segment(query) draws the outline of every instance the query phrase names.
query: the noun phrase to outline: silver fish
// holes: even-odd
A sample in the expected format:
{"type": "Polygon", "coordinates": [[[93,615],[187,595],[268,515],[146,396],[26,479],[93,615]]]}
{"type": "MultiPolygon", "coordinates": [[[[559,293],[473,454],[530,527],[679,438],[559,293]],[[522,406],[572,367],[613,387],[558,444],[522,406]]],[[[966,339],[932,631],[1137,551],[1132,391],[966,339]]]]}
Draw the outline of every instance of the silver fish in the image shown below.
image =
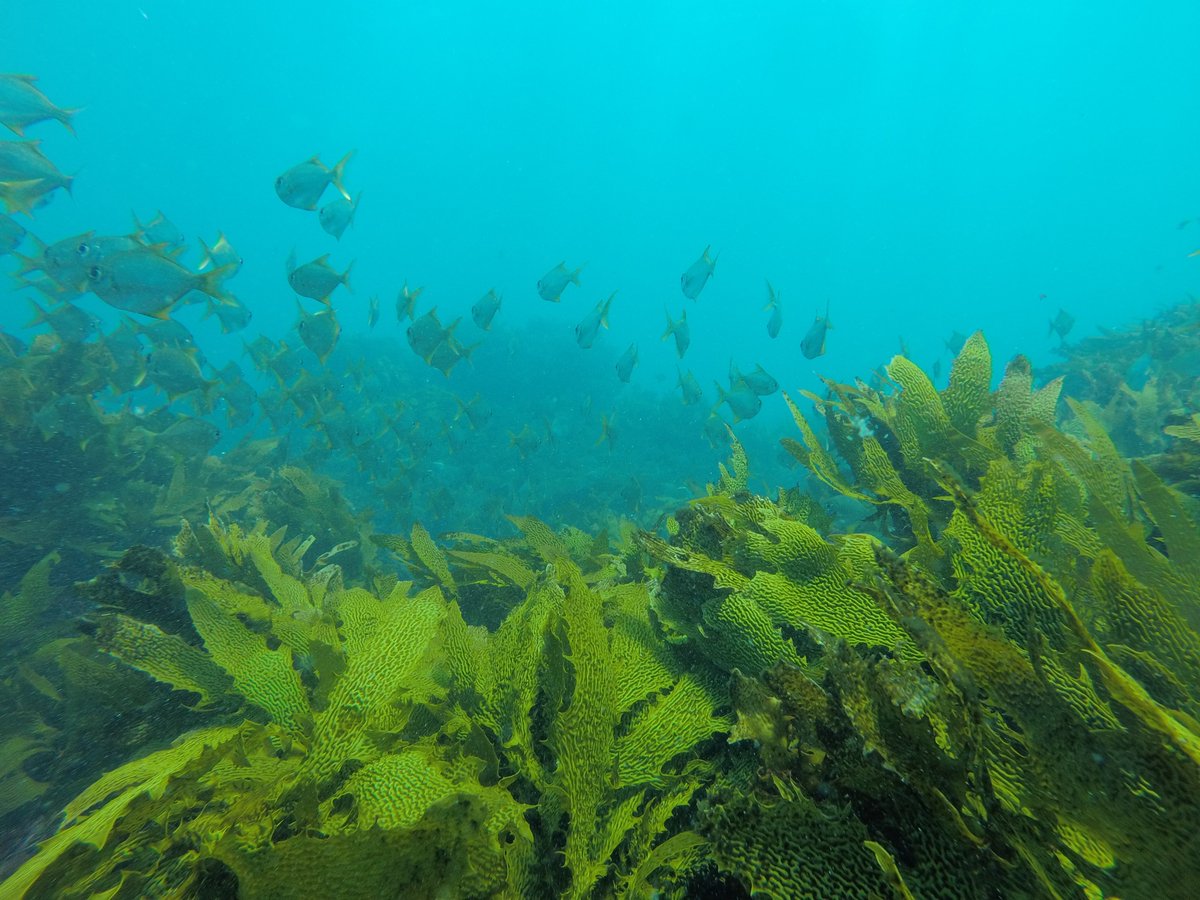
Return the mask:
{"type": "Polygon", "coordinates": [[[248,326],[252,318],[252,312],[239,300],[235,297],[230,296],[226,301],[214,301],[209,299],[206,317],[215,316],[218,320],[222,333],[227,334],[242,330],[248,326]]]}
{"type": "Polygon", "coordinates": [[[89,289],[107,303],[117,308],[157,318],[166,318],[168,310],[185,295],[192,291],[198,291],[220,301],[228,300],[221,283],[232,273],[226,268],[213,269],[203,273],[192,272],[170,258],[150,248],[141,248],[116,253],[91,267],[88,272],[89,289]]]}
{"type": "Polygon", "coordinates": [[[398,321],[402,322],[406,320],[415,321],[415,307],[417,299],[423,290],[423,287],[411,291],[405,281],[396,299],[396,309],[398,321]]]}
{"type": "Polygon", "coordinates": [[[447,333],[453,330],[453,324],[450,329],[445,329],[438,318],[434,307],[421,317],[414,320],[406,331],[406,336],[413,350],[427,362],[437,347],[444,339],[447,333]]]}
{"type": "Polygon", "coordinates": [[[490,330],[491,323],[501,304],[501,296],[492,288],[471,307],[472,318],[476,326],[485,331],[490,330]]]}
{"type": "Polygon", "coordinates": [[[58,108],[36,86],[36,76],[16,74],[0,74],[0,123],[19,136],[23,136],[24,129],[31,125],[50,119],[59,121],[74,135],[71,119],[78,110],[58,108]]]}
{"type": "Polygon", "coordinates": [[[751,373],[741,373],[731,361],[729,377],[731,388],[735,390],[740,386],[744,386],[760,397],[769,395],[778,390],[778,382],[758,364],[751,373]]]}
{"type": "Polygon", "coordinates": [[[592,346],[600,328],[608,328],[608,316],[611,304],[617,293],[615,290],[606,300],[600,301],[597,305],[575,328],[576,341],[580,347],[586,349],[592,346]]]}
{"type": "Polygon", "coordinates": [[[65,288],[81,290],[87,289],[90,270],[118,253],[145,249],[143,245],[131,236],[103,236],[89,232],[51,244],[42,251],[41,267],[48,276],[65,288]]]}
{"type": "Polygon", "coordinates": [[[296,327],[302,341],[317,357],[323,365],[336,345],[341,330],[335,314],[332,308],[322,310],[314,314],[309,314],[301,307],[299,308],[300,318],[296,327]]]}
{"type": "Polygon", "coordinates": [[[135,230],[133,235],[145,244],[152,245],[163,245],[167,247],[181,247],[185,242],[185,236],[176,226],[167,219],[160,209],[154,218],[144,224],[134,215],[135,230]]]}
{"type": "Polygon", "coordinates": [[[0,256],[10,253],[20,246],[26,234],[26,229],[10,217],[4,214],[0,214],[0,256]]]}
{"type": "Polygon", "coordinates": [[[205,243],[204,239],[199,239],[202,252],[202,258],[198,267],[198,271],[223,266],[229,266],[233,267],[231,274],[239,270],[243,262],[241,255],[234,249],[223,232],[219,232],[217,239],[211,247],[205,243]]]}
{"type": "Polygon", "coordinates": [[[330,296],[339,285],[345,285],[347,289],[352,292],[349,277],[354,265],[353,260],[344,272],[338,273],[328,262],[329,254],[325,254],[309,262],[297,267],[293,256],[289,261],[288,282],[297,294],[330,305],[330,296]]]}
{"type": "Polygon", "coordinates": [[[690,344],[690,329],[686,316],[686,309],[684,309],[679,320],[672,320],[667,310],[667,327],[660,340],[665,340],[672,335],[674,335],[678,358],[683,358],[690,344]]]}
{"type": "Polygon", "coordinates": [[[569,284],[580,285],[579,276],[583,267],[581,266],[572,271],[567,269],[564,260],[546,273],[537,283],[537,290],[540,297],[548,302],[560,302],[562,293],[569,284]]]}
{"type": "Polygon", "coordinates": [[[769,337],[773,339],[777,337],[783,324],[782,311],[780,300],[780,296],[774,289],[768,280],[766,284],[768,292],[768,301],[763,310],[771,310],[771,315],[767,324],[767,330],[769,337]]]}
{"type": "Polygon", "coordinates": [[[40,324],[47,324],[63,342],[69,344],[82,343],[99,330],[100,321],[94,316],[68,302],[49,310],[44,309],[34,301],[30,301],[35,313],[34,317],[25,327],[33,327],[40,324]]]}
{"type": "Polygon", "coordinates": [[[380,313],[380,302],[378,296],[373,296],[369,298],[368,320],[368,328],[373,330],[379,319],[380,313]]]}
{"type": "Polygon", "coordinates": [[[21,182],[32,181],[43,182],[39,187],[39,194],[61,187],[70,193],[74,177],[64,175],[39,149],[41,141],[36,140],[29,141],[0,141],[0,182],[21,182]]]}
{"type": "Polygon", "coordinates": [[[625,383],[629,382],[632,372],[638,361],[638,350],[636,342],[630,345],[617,362],[615,367],[619,380],[625,383]]]}
{"type": "Polygon", "coordinates": [[[688,299],[695,300],[713,273],[717,259],[710,255],[710,246],[706,246],[702,254],[681,276],[681,287],[684,294],[688,299]]]}
{"type": "Polygon", "coordinates": [[[746,386],[740,384],[727,392],[717,381],[718,406],[722,403],[727,403],[734,416],[734,423],[754,417],[761,410],[762,404],[761,398],[746,386]]]}
{"type": "Polygon", "coordinates": [[[825,316],[817,316],[801,343],[801,350],[806,359],[814,359],[823,355],[826,351],[826,343],[827,331],[833,327],[828,318],[828,303],[825,316]]]}
{"type": "Polygon", "coordinates": [[[677,369],[678,379],[677,386],[681,389],[684,405],[691,405],[699,401],[702,397],[702,389],[698,381],[694,375],[690,370],[685,374],[681,372],[677,369]]]}
{"type": "Polygon", "coordinates": [[[275,179],[275,190],[280,199],[286,204],[295,208],[311,211],[316,209],[322,195],[329,184],[333,184],[346,200],[352,199],[341,182],[345,167],[355,152],[350,150],[332,169],[323,164],[317,156],[290,168],[275,179]]]}
{"type": "Polygon", "coordinates": [[[344,197],[340,197],[322,207],[319,212],[318,216],[321,227],[328,233],[339,240],[346,229],[353,223],[362,194],[360,192],[352,201],[344,197]]]}

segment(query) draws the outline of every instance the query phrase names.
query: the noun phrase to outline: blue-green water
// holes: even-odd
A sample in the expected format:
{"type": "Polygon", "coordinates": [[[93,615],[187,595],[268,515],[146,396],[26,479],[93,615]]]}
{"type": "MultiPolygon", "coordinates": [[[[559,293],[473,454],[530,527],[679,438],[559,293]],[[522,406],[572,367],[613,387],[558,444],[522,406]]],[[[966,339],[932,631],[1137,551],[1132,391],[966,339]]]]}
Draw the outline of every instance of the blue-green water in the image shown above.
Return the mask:
{"type": "MultiPolygon", "coordinates": [[[[1037,386],[1065,372],[1065,397],[1096,402],[1123,456],[1155,458],[1154,472],[1194,496],[1194,458],[1159,445],[1197,411],[1195,325],[1165,316],[1200,286],[1200,68],[1198,4],[868,2],[520,4],[49,2],[0,6],[0,71],[31,74],[54,104],[75,109],[72,134],[52,120],[25,132],[74,184],[17,221],[30,235],[0,262],[0,331],[35,349],[0,357],[0,591],[11,591],[45,554],[58,551],[53,631],[4,643],[5,697],[57,694],[30,653],[90,624],[91,604],[69,591],[134,544],[165,550],[181,519],[279,523],[316,534],[318,552],[369,533],[513,535],[512,515],[614,536],[628,523],[651,531],[713,481],[731,449],[725,422],[750,454],[750,491],[815,490],[824,532],[913,538],[831,491],[778,447],[796,428],[779,392],[764,393],[760,411],[740,422],[717,392],[737,389],[729,373],[763,367],[793,399],[825,394],[829,383],[873,385],[886,361],[903,353],[943,388],[962,337],[982,329],[991,351],[993,389],[1015,354],[1030,358],[1037,386]],[[221,232],[244,262],[223,288],[253,315],[245,328],[223,329],[194,292],[171,307],[167,321],[185,325],[198,383],[166,390],[170,342],[143,332],[124,363],[103,356],[123,329],[147,330],[153,320],[117,309],[91,291],[59,299],[99,319],[99,331],[74,342],[31,320],[32,302],[62,310],[28,284],[45,265],[37,247],[85,233],[123,235],[161,210],[186,239],[178,259],[190,271],[221,232]],[[340,241],[321,230],[317,213],[285,206],[272,187],[280,173],[316,154],[329,166],[352,150],[343,184],[362,204],[340,241]],[[325,254],[352,282],[331,295],[341,334],[326,360],[306,347],[296,322],[324,309],[289,286],[291,256],[302,263],[325,254]],[[456,325],[448,375],[415,353],[395,306],[400,287],[422,288],[415,311],[456,325]],[[323,519],[278,500],[281,473],[303,470],[328,478],[323,519]],[[538,297],[537,281],[560,261],[582,273],[555,304],[538,297]],[[718,261],[697,299],[684,297],[679,278],[708,247],[718,261]],[[575,326],[615,291],[608,323],[588,350],[578,346],[575,326]],[[491,288],[504,298],[489,331],[475,326],[470,309],[491,288]],[[830,322],[824,355],[806,359],[800,343],[826,311],[830,322]],[[663,329],[685,309],[691,341],[681,359],[663,329]],[[782,328],[769,336],[768,281],[780,295],[782,328]],[[704,395],[686,406],[676,380],[690,371],[704,395]],[[626,384],[614,369],[632,343],[639,359],[626,384]],[[270,366],[247,350],[262,336],[273,343],[270,366]],[[1074,322],[1061,336],[1047,326],[1063,309],[1074,322]],[[370,297],[379,298],[380,321],[369,325],[370,297]],[[250,397],[227,374],[238,366],[250,397]]],[[[0,805],[15,850],[3,855],[5,875],[54,827],[63,796],[131,755],[133,738],[68,776],[44,766],[46,807],[0,805]]],[[[497,624],[496,609],[460,600],[471,624],[497,624]]],[[[365,556],[359,568],[343,561],[348,582],[381,575],[365,556]]],[[[945,504],[945,483],[929,477],[914,491],[945,504]]],[[[141,725],[160,747],[184,727],[141,725]]],[[[14,798],[17,765],[0,771],[14,798]]],[[[852,416],[863,439],[878,425],[852,416]]]]}

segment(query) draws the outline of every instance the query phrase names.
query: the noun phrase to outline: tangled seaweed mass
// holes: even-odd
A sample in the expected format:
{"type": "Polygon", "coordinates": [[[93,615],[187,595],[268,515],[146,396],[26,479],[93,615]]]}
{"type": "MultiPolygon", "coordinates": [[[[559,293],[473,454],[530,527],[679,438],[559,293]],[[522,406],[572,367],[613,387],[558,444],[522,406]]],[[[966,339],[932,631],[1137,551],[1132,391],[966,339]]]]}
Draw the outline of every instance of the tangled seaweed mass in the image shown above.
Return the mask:
{"type": "MultiPolygon", "coordinates": [[[[1200,837],[1200,536],[1195,519],[1198,424],[1178,411],[1195,402],[1196,380],[1165,376],[1138,389],[1097,379],[1069,398],[1061,392],[1127,337],[1071,352],[1058,375],[1037,388],[1027,359],[1013,359],[993,392],[993,360],[981,333],[963,344],[942,391],[912,361],[897,355],[874,386],[831,384],[823,395],[788,401],[798,430],[782,444],[811,475],[811,489],[758,497],[748,489],[748,458],[736,438],[718,481],[655,529],[593,535],[513,516],[519,537],[373,533],[320,477],[285,465],[251,476],[238,457],[206,463],[207,513],[189,516],[169,547],[134,546],[77,589],[83,601],[74,622],[47,618],[58,553],[41,558],[3,602],[3,812],[9,825],[61,808],[56,827],[0,885],[3,897],[730,896],[813,897],[1192,897],[1200,837]],[[81,741],[128,761],[103,773],[79,764],[81,741]],[[856,530],[834,527],[831,496],[865,511],[856,530]],[[120,728],[100,727],[117,710],[120,728]]],[[[166,480],[161,515],[187,506],[187,489],[166,480]]]]}

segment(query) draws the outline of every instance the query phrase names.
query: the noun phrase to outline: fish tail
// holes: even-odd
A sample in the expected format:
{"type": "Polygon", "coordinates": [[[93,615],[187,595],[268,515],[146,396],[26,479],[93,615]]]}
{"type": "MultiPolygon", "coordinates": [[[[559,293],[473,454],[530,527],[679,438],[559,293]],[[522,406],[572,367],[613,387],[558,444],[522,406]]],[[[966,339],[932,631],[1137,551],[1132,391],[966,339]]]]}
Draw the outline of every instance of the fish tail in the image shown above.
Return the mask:
{"type": "Polygon", "coordinates": [[[0,182],[0,199],[3,200],[8,213],[22,213],[32,218],[34,206],[38,198],[33,189],[42,182],[42,178],[28,180],[0,182]]]}
{"type": "Polygon", "coordinates": [[[83,107],[73,107],[75,108],[58,109],[55,117],[68,131],[73,136],[78,137],[72,121],[75,115],[82,111],[83,107]]]}
{"type": "Polygon", "coordinates": [[[353,289],[350,282],[350,275],[356,262],[353,259],[341,276],[341,282],[346,288],[349,293],[354,293],[353,289]]]}
{"type": "Polygon", "coordinates": [[[332,182],[336,188],[347,201],[352,199],[342,182],[342,178],[347,164],[355,154],[356,150],[351,150],[332,168],[332,182]]]}
{"type": "Polygon", "coordinates": [[[31,328],[45,323],[49,321],[47,311],[39,305],[36,301],[29,299],[28,301],[34,311],[34,318],[27,322],[24,327],[31,328]]]}
{"type": "Polygon", "coordinates": [[[587,263],[585,262],[576,268],[569,276],[570,281],[578,287],[580,284],[580,277],[579,277],[587,263]]]}
{"type": "Polygon", "coordinates": [[[235,264],[231,263],[205,272],[198,275],[199,282],[196,289],[214,299],[226,303],[231,304],[235,302],[231,296],[225,290],[223,281],[234,274],[238,268],[235,264]]]}

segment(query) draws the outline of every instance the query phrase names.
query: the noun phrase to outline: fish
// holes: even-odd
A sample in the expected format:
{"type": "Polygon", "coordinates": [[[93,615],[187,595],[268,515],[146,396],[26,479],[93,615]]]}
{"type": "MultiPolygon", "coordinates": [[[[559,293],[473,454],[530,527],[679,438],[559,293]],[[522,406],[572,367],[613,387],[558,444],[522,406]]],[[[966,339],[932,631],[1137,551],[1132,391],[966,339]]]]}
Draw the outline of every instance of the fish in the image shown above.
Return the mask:
{"type": "Polygon", "coordinates": [[[332,308],[324,309],[314,314],[309,314],[298,304],[300,318],[296,327],[302,341],[316,356],[323,366],[336,345],[341,332],[340,325],[332,308]]]}
{"type": "Polygon", "coordinates": [[[959,330],[955,330],[948,338],[944,339],[943,343],[952,356],[957,356],[961,351],[967,340],[967,336],[962,334],[959,330]]]}
{"type": "Polygon", "coordinates": [[[239,427],[249,423],[258,399],[256,391],[245,379],[240,368],[236,362],[230,361],[216,373],[220,383],[220,395],[225,404],[229,427],[239,427]]]}
{"type": "Polygon", "coordinates": [[[1065,339],[1072,329],[1076,320],[1071,314],[1060,308],[1056,316],[1050,321],[1047,336],[1053,333],[1057,333],[1061,341],[1065,341],[1065,339]]]}
{"type": "Polygon", "coordinates": [[[729,377],[731,388],[735,389],[739,386],[745,386],[758,396],[764,396],[769,395],[777,391],[779,386],[777,380],[764,370],[760,364],[756,364],[756,369],[749,373],[741,373],[731,360],[729,377]]]}
{"type": "Polygon", "coordinates": [[[69,302],[49,310],[44,309],[35,301],[29,300],[34,312],[34,318],[27,323],[25,327],[34,327],[41,324],[47,324],[64,344],[75,344],[84,342],[99,330],[100,322],[96,317],[69,302]]]}
{"type": "Polygon", "coordinates": [[[476,393],[472,399],[465,403],[459,398],[455,398],[458,408],[455,417],[455,421],[465,416],[473,430],[477,430],[487,424],[492,415],[492,411],[480,394],[476,393]]]}
{"type": "Polygon", "coordinates": [[[142,427],[133,428],[129,434],[131,445],[144,454],[150,450],[164,451],[172,456],[183,459],[192,459],[206,456],[219,440],[222,433],[218,427],[204,419],[191,416],[185,416],[179,418],[162,431],[157,433],[142,427]]]}
{"type": "Polygon", "coordinates": [[[173,305],[191,291],[197,291],[219,301],[229,300],[222,283],[231,273],[231,267],[221,267],[201,273],[192,272],[171,258],[146,247],[116,253],[91,266],[88,272],[88,288],[108,304],[116,308],[156,318],[165,318],[173,305]]]}
{"type": "Polygon", "coordinates": [[[362,194],[360,191],[353,201],[345,197],[340,197],[320,208],[318,216],[321,227],[329,234],[339,240],[346,229],[353,223],[362,194]]]}
{"type": "Polygon", "coordinates": [[[177,319],[155,320],[149,323],[136,322],[132,325],[138,334],[147,338],[152,346],[157,349],[170,347],[191,350],[195,350],[196,346],[194,338],[190,331],[177,319]]]}
{"type": "Polygon", "coordinates": [[[73,177],[64,175],[40,150],[41,141],[36,140],[28,141],[0,141],[0,182],[8,183],[37,182],[35,194],[39,196],[55,189],[62,188],[71,194],[73,177]]]}
{"type": "Polygon", "coordinates": [[[39,179],[20,181],[0,181],[0,200],[8,213],[21,213],[33,217],[35,211],[50,202],[54,188],[52,183],[39,179]]]}
{"type": "Polygon", "coordinates": [[[380,301],[378,297],[374,295],[369,298],[369,304],[367,321],[369,329],[373,330],[379,319],[380,313],[380,301]]]}
{"type": "Polygon", "coordinates": [[[734,416],[734,423],[754,417],[761,410],[762,404],[761,398],[747,386],[740,383],[727,392],[717,381],[718,406],[722,403],[726,403],[734,416]]]}
{"type": "Polygon", "coordinates": [[[406,281],[396,297],[396,309],[398,321],[402,323],[406,320],[415,321],[415,311],[416,301],[423,290],[423,287],[410,291],[406,281]]]}
{"type": "Polygon", "coordinates": [[[0,123],[19,137],[23,136],[25,129],[34,124],[49,120],[59,121],[70,133],[75,134],[72,119],[79,109],[65,109],[57,107],[36,85],[36,76],[17,74],[0,74],[0,123]]]}
{"type": "Polygon", "coordinates": [[[686,309],[684,309],[679,320],[675,321],[671,319],[669,312],[667,310],[667,327],[660,339],[665,340],[674,334],[677,356],[682,359],[690,344],[690,328],[687,322],[686,309]]]}
{"type": "Polygon", "coordinates": [[[608,328],[608,315],[613,300],[618,292],[614,291],[608,298],[597,303],[596,307],[580,322],[576,325],[575,330],[576,341],[580,347],[586,349],[592,346],[600,328],[608,328]]]}
{"type": "Polygon", "coordinates": [[[774,289],[768,280],[766,284],[768,292],[768,301],[763,311],[770,310],[771,315],[767,323],[767,330],[769,337],[773,339],[777,337],[782,327],[782,310],[780,300],[780,296],[774,289]]]}
{"type": "Polygon", "coordinates": [[[27,233],[24,227],[7,215],[0,213],[0,256],[6,255],[17,249],[23,241],[27,233]]]}
{"type": "Polygon", "coordinates": [[[223,334],[228,334],[243,330],[249,325],[252,318],[252,312],[239,300],[235,297],[230,296],[224,301],[215,301],[209,298],[205,318],[215,316],[223,334]]]}
{"type": "Polygon", "coordinates": [[[294,256],[289,259],[288,281],[294,291],[301,296],[330,305],[330,297],[339,285],[345,285],[346,289],[353,293],[349,278],[354,265],[353,261],[348,265],[346,270],[339,274],[328,262],[329,254],[325,254],[303,265],[296,266],[294,256]]]}
{"type": "Polygon", "coordinates": [[[242,257],[232,246],[223,232],[219,232],[217,239],[211,247],[206,244],[203,239],[199,239],[202,252],[202,258],[200,263],[197,267],[198,271],[225,266],[231,267],[231,275],[239,270],[243,262],[242,257]]]}
{"type": "Polygon", "coordinates": [[[710,412],[703,426],[703,432],[711,447],[716,451],[729,446],[731,441],[730,428],[727,422],[714,412],[710,412]]]}
{"type": "Polygon", "coordinates": [[[638,361],[638,350],[636,342],[631,344],[619,359],[615,367],[619,380],[625,383],[629,383],[632,372],[638,361]]]}
{"type": "Polygon", "coordinates": [[[443,339],[434,348],[426,360],[431,367],[437,369],[448,377],[456,364],[463,359],[470,363],[470,358],[473,352],[478,345],[464,346],[455,340],[452,334],[458,320],[444,331],[443,339]]]}
{"type": "Polygon", "coordinates": [[[826,350],[827,331],[833,327],[828,317],[829,308],[828,303],[825,316],[817,315],[800,345],[802,353],[807,359],[814,359],[824,355],[826,350]]]}
{"type": "Polygon", "coordinates": [[[606,414],[602,414],[601,419],[601,433],[594,446],[600,446],[603,442],[608,442],[610,453],[615,445],[617,437],[617,431],[614,425],[613,418],[606,414]]]}
{"type": "Polygon", "coordinates": [[[162,347],[154,350],[147,359],[146,379],[165,393],[171,401],[198,391],[204,400],[202,408],[208,409],[212,406],[210,393],[219,383],[205,379],[200,368],[196,350],[173,347],[162,347]]]}
{"type": "Polygon", "coordinates": [[[144,249],[144,245],[131,236],[104,236],[90,232],[52,244],[42,251],[41,267],[48,276],[65,288],[82,291],[88,289],[90,270],[118,253],[144,249]]]}
{"type": "Polygon", "coordinates": [[[171,248],[183,246],[186,239],[182,232],[166,218],[162,211],[158,210],[156,216],[148,222],[142,223],[134,213],[133,217],[135,226],[134,237],[147,245],[159,245],[171,248]]]}
{"type": "Polygon", "coordinates": [[[105,417],[100,408],[91,397],[68,394],[58,396],[41,406],[32,416],[32,420],[47,441],[58,434],[71,439],[82,449],[86,449],[90,441],[104,433],[105,417]]]}
{"type": "Polygon", "coordinates": [[[445,339],[447,332],[452,331],[453,325],[448,329],[444,328],[437,316],[435,306],[421,317],[414,320],[406,331],[406,336],[410,345],[415,352],[427,362],[439,344],[445,339]]]}
{"type": "Polygon", "coordinates": [[[501,298],[494,288],[491,289],[472,306],[471,311],[472,318],[476,326],[485,331],[490,330],[492,321],[501,304],[501,298]]]}
{"type": "Polygon", "coordinates": [[[537,284],[537,292],[542,299],[551,302],[560,302],[562,293],[569,284],[580,285],[579,276],[582,271],[583,265],[570,272],[566,267],[564,260],[540,278],[537,284]]]}
{"type": "Polygon", "coordinates": [[[316,210],[321,197],[328,185],[332,183],[345,200],[351,200],[350,196],[342,183],[345,167],[354,154],[351,150],[332,168],[327,167],[317,156],[291,167],[275,179],[275,190],[280,199],[286,204],[294,208],[310,211],[316,210]]]}
{"type": "Polygon", "coordinates": [[[696,300],[703,288],[714,271],[717,259],[710,255],[711,246],[706,246],[700,257],[681,275],[681,287],[684,294],[688,299],[696,300]]]}
{"type": "Polygon", "coordinates": [[[545,438],[532,429],[527,422],[519,433],[508,432],[510,446],[516,447],[522,459],[526,458],[543,444],[545,438]]]}
{"type": "Polygon", "coordinates": [[[703,395],[702,389],[698,381],[694,375],[690,370],[685,374],[681,372],[677,369],[678,380],[677,385],[681,389],[684,405],[691,405],[699,401],[703,395]]]}

